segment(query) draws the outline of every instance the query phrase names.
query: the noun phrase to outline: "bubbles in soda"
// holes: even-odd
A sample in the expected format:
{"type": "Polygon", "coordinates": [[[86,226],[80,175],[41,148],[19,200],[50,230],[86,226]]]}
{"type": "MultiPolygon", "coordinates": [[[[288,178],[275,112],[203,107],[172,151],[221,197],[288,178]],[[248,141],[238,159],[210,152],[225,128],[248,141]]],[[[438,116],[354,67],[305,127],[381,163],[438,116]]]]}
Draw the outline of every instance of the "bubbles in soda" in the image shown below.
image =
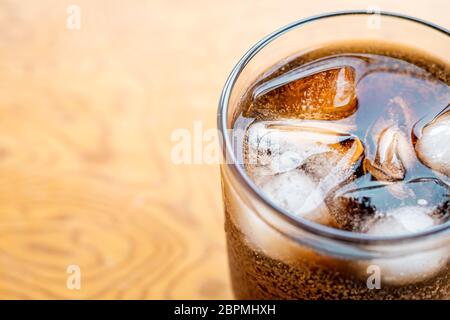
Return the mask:
{"type": "Polygon", "coordinates": [[[254,84],[242,101],[242,117],[252,120],[246,128],[243,151],[245,170],[261,191],[276,204],[301,217],[344,230],[380,235],[395,235],[422,231],[449,220],[450,138],[450,91],[448,73],[439,63],[423,63],[424,58],[406,54],[404,50],[386,50],[380,46],[366,51],[360,47],[355,50],[331,50],[303,55],[269,71],[254,84]]]}

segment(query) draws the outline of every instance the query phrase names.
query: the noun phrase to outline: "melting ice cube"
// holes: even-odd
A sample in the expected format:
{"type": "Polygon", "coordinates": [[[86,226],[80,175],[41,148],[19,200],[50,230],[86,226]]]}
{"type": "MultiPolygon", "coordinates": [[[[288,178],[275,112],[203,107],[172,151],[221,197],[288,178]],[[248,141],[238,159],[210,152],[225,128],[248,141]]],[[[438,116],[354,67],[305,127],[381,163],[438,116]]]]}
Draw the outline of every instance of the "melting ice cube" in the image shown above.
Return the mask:
{"type": "Polygon", "coordinates": [[[433,217],[433,208],[417,206],[408,206],[404,207],[400,207],[390,211],[369,222],[367,227],[367,233],[369,234],[381,236],[393,236],[407,234],[425,230],[439,223],[438,219],[433,217]]]}
{"type": "Polygon", "coordinates": [[[245,147],[245,162],[247,171],[254,181],[273,201],[291,212],[320,223],[329,224],[329,217],[323,200],[328,191],[338,184],[351,177],[361,159],[364,149],[362,144],[358,138],[344,131],[337,131],[338,125],[333,126],[328,123],[316,121],[285,120],[287,121],[264,121],[256,122],[248,128],[245,147]]]}
{"type": "Polygon", "coordinates": [[[440,180],[435,178],[420,178],[405,182],[399,182],[387,185],[376,183],[372,185],[358,188],[352,183],[348,184],[341,188],[329,194],[326,200],[330,213],[335,219],[340,228],[351,231],[366,232],[369,226],[387,213],[400,208],[417,206],[424,209],[428,210],[431,216],[441,223],[445,222],[449,217],[449,211],[450,195],[449,186],[440,180]]]}
{"type": "MultiPolygon", "coordinates": [[[[445,268],[449,257],[449,251],[447,247],[443,247],[422,252],[419,250],[401,257],[372,260],[370,264],[379,266],[382,279],[382,283],[396,285],[410,284],[415,282],[422,281],[433,276],[445,268]]],[[[431,207],[409,206],[405,206],[389,211],[384,215],[371,223],[368,227],[367,233],[379,236],[392,236],[405,235],[422,231],[430,228],[439,223],[439,219],[433,215],[433,211],[431,207]]]]}
{"type": "Polygon", "coordinates": [[[405,164],[410,163],[414,156],[414,154],[406,136],[398,127],[390,127],[382,131],[378,137],[377,148],[375,159],[372,161],[368,159],[365,160],[365,169],[370,172],[373,177],[380,181],[395,181],[404,179],[406,171],[405,164]]]}
{"type": "Polygon", "coordinates": [[[357,110],[356,85],[356,67],[363,61],[355,57],[344,57],[337,59],[325,59],[304,65],[265,82],[256,87],[251,106],[243,115],[265,120],[284,118],[325,120],[346,118],[357,110]]]}
{"type": "Polygon", "coordinates": [[[369,132],[375,142],[376,148],[375,156],[372,152],[368,152],[368,156],[365,160],[364,165],[365,169],[377,180],[382,181],[396,181],[403,180],[407,170],[414,165],[415,155],[413,147],[406,134],[407,130],[411,125],[411,110],[403,98],[397,96],[391,100],[390,104],[386,112],[386,116],[377,120],[369,132]]]}
{"type": "Polygon", "coordinates": [[[415,148],[418,158],[426,165],[432,169],[437,171],[449,177],[450,177],[450,105],[443,112],[423,128],[421,137],[416,142],[415,148]]]}
{"type": "MultiPolygon", "coordinates": [[[[422,178],[406,182],[398,182],[393,184],[346,190],[329,202],[330,213],[338,222],[339,226],[348,230],[364,232],[371,235],[380,236],[402,236],[423,231],[448,221],[449,217],[449,187],[439,179],[431,178],[422,178]],[[390,193],[392,186],[396,189],[402,190],[403,194],[399,197],[397,193],[390,193]]],[[[427,279],[444,270],[448,260],[450,251],[445,245],[434,249],[428,249],[423,251],[412,249],[408,254],[367,261],[362,261],[357,264],[361,273],[367,276],[367,265],[375,265],[379,267],[381,273],[382,285],[402,285],[416,283],[427,279]]]]}

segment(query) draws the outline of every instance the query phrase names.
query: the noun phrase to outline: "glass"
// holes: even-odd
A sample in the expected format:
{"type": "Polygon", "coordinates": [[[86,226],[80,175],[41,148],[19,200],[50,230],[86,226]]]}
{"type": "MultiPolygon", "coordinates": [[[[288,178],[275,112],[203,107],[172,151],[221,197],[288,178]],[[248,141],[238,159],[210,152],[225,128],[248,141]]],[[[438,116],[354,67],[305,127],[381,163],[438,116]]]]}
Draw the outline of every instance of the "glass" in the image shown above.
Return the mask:
{"type": "Polygon", "coordinates": [[[221,166],[221,173],[229,263],[233,288],[236,298],[245,299],[450,299],[449,255],[450,225],[446,223],[419,233],[391,237],[374,236],[330,228],[292,215],[272,202],[258,190],[236,159],[241,146],[233,136],[232,128],[240,98],[257,77],[270,67],[293,55],[339,41],[350,40],[380,40],[417,48],[429,53],[449,65],[448,54],[450,50],[449,31],[419,19],[398,14],[382,12],[374,14],[363,11],[346,11],[316,16],[290,24],[266,37],[249,50],[232,71],[226,83],[220,99],[218,121],[221,134],[224,159],[221,166]],[[420,269],[427,263],[432,265],[433,277],[427,273],[431,268],[420,269]]]}

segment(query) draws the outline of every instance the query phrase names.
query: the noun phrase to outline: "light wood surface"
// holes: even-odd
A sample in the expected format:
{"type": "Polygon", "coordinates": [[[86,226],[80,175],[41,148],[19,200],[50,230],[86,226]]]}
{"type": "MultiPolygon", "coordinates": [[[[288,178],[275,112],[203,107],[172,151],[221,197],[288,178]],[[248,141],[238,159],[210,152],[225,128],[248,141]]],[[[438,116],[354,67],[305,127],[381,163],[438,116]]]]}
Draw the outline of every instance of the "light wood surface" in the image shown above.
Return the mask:
{"type": "Polygon", "coordinates": [[[218,167],[214,165],[176,165],[171,162],[171,133],[178,128],[193,129],[194,121],[200,121],[205,129],[215,127],[217,102],[223,84],[230,70],[244,52],[264,35],[293,20],[322,12],[348,8],[366,8],[370,5],[415,15],[450,28],[448,17],[450,7],[447,0],[437,1],[177,1],[162,0],[96,1],[25,1],[1,0],[0,9],[0,298],[121,298],[125,299],[180,298],[231,298],[226,257],[218,167]],[[66,27],[67,7],[70,3],[81,7],[81,30],[71,30],[66,27]],[[66,287],[68,265],[78,265],[81,271],[81,290],[71,290],[66,287]]]}

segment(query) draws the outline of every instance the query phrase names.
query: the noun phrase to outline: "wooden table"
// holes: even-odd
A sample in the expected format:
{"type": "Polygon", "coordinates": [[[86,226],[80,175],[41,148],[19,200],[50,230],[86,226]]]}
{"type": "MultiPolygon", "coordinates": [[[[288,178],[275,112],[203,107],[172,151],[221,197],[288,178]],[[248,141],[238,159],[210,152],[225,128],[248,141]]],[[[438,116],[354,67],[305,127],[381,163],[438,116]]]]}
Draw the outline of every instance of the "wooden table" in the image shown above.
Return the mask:
{"type": "Polygon", "coordinates": [[[193,129],[195,123],[201,123],[204,129],[215,128],[217,102],[223,84],[230,70],[245,50],[267,33],[289,22],[312,14],[346,8],[366,8],[371,5],[419,16],[448,27],[449,1],[314,1],[212,1],[208,0],[186,1],[105,1],[24,1],[2,0],[0,7],[0,298],[231,298],[226,258],[218,166],[214,165],[176,165],[171,161],[172,133],[179,128],[193,129]],[[81,9],[80,30],[66,21],[74,12],[69,2],[81,9]],[[79,291],[68,279],[78,272],[82,272],[79,291]]]}

